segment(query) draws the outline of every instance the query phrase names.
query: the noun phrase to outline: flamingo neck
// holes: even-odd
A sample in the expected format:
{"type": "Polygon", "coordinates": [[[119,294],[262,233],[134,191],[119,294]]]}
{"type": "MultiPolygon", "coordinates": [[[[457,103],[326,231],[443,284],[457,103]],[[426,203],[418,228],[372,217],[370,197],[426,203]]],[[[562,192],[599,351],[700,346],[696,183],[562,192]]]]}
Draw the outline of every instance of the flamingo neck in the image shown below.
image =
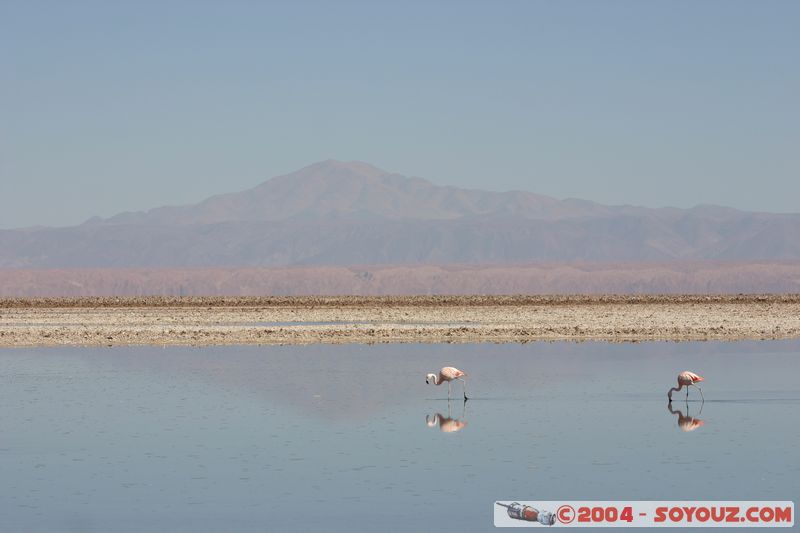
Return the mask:
{"type": "Polygon", "coordinates": [[[675,392],[679,392],[683,387],[682,383],[678,385],[680,386],[671,388],[668,393],[668,397],[671,401],[672,397],[672,393],[675,392]]]}

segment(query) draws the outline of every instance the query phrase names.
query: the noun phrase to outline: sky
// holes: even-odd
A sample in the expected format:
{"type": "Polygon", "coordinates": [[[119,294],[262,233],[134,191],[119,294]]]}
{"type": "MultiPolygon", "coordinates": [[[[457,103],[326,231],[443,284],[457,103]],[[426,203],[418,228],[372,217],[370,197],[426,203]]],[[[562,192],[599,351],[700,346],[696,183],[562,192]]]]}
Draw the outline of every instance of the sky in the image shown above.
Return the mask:
{"type": "Polygon", "coordinates": [[[493,190],[523,189],[560,198],[575,197],[611,204],[687,207],[711,203],[758,211],[800,212],[800,2],[792,1],[441,1],[139,1],[135,2],[0,0],[0,228],[78,224],[92,216],[196,202],[213,194],[247,189],[267,179],[328,158],[365,161],[388,170],[448,185],[493,190]]]}

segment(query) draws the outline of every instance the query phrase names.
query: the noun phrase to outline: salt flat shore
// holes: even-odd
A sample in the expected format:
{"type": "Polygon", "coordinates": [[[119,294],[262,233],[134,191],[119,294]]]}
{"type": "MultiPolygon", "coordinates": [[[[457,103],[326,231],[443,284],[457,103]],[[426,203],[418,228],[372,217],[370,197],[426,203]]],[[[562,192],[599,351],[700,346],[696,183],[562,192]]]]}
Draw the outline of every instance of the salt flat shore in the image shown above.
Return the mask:
{"type": "Polygon", "coordinates": [[[0,299],[0,347],[58,346],[280,344],[421,342],[519,342],[565,340],[604,340],[608,341],[784,339],[800,337],[800,295],[571,295],[567,296],[437,296],[391,297],[189,297],[69,298],[0,299]]]}

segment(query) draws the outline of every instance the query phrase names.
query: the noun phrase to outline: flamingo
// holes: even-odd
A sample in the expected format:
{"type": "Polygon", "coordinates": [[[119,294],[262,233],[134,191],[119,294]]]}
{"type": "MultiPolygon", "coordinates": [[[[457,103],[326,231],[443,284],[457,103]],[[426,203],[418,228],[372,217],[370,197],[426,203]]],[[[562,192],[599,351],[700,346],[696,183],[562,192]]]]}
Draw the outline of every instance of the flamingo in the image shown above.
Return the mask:
{"type": "Polygon", "coordinates": [[[668,398],[670,403],[672,400],[672,392],[680,391],[684,386],[687,388],[686,393],[686,397],[688,402],[689,387],[693,386],[698,389],[704,402],[702,391],[696,384],[696,383],[704,381],[704,378],[690,371],[682,371],[677,377],[678,387],[671,388],[668,392],[668,398]]]}
{"type": "Polygon", "coordinates": [[[448,399],[450,399],[451,393],[451,382],[454,380],[461,380],[463,385],[463,390],[464,400],[468,400],[465,388],[465,380],[466,374],[462,371],[454,367],[442,367],[438,374],[432,373],[427,374],[426,379],[426,383],[429,384],[432,382],[437,386],[446,381],[448,384],[448,399]]]}

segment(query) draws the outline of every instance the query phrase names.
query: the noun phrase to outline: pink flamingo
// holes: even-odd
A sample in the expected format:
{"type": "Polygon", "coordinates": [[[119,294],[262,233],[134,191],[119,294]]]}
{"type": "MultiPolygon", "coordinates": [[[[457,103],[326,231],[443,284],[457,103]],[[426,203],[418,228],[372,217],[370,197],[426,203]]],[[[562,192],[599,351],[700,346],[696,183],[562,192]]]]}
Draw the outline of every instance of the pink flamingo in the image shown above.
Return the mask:
{"type": "Polygon", "coordinates": [[[690,371],[683,371],[677,376],[678,387],[674,387],[669,390],[668,395],[669,402],[672,402],[672,391],[679,392],[684,386],[687,388],[686,393],[686,397],[688,402],[689,389],[690,385],[696,387],[700,393],[704,402],[702,391],[696,384],[696,383],[704,381],[704,378],[690,371]]]}
{"type": "Polygon", "coordinates": [[[425,383],[430,384],[431,380],[437,386],[446,381],[448,384],[448,399],[450,399],[451,393],[451,382],[454,380],[461,380],[463,385],[463,390],[464,400],[467,400],[465,379],[466,375],[464,372],[454,367],[443,367],[438,374],[432,373],[427,374],[425,383]]]}

